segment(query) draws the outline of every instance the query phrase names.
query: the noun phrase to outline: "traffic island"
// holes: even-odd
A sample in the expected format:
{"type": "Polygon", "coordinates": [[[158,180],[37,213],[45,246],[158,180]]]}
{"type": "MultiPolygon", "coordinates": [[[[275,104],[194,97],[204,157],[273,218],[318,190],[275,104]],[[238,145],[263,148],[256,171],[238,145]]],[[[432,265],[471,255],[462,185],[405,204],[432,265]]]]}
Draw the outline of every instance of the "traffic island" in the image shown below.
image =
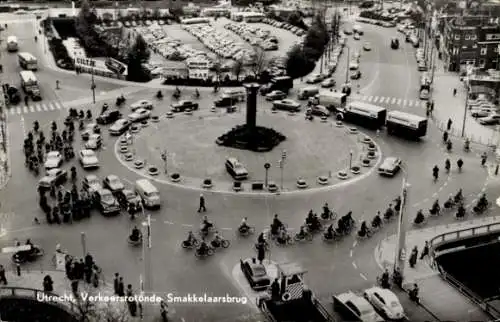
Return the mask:
{"type": "Polygon", "coordinates": [[[152,115],[151,120],[153,123],[158,123],[159,121],[159,117],[157,116],[153,116],[152,115]]]}
{"type": "Polygon", "coordinates": [[[319,176],[317,179],[317,183],[321,185],[328,185],[330,181],[328,176],[319,176]]]}
{"type": "Polygon", "coordinates": [[[242,183],[240,181],[236,181],[234,182],[233,183],[233,188],[232,186],[233,191],[237,192],[242,191],[242,183]]]}
{"type": "Polygon", "coordinates": [[[181,177],[179,173],[174,173],[170,175],[170,180],[175,183],[177,183],[181,181],[181,177]]]}
{"type": "Polygon", "coordinates": [[[207,179],[204,179],[202,184],[202,188],[207,189],[211,189],[213,186],[212,180],[209,178],[205,178],[207,179]]]}
{"type": "Polygon", "coordinates": [[[361,169],[360,167],[356,165],[357,166],[352,166],[350,170],[351,172],[352,173],[356,175],[359,175],[361,173],[361,169]]]}
{"type": "Polygon", "coordinates": [[[158,168],[154,166],[150,166],[147,171],[149,175],[153,176],[157,176],[159,173],[159,172],[158,168]]]}
{"type": "Polygon", "coordinates": [[[129,162],[133,160],[134,158],[134,154],[129,152],[130,153],[125,153],[124,156],[124,160],[129,162]]]}

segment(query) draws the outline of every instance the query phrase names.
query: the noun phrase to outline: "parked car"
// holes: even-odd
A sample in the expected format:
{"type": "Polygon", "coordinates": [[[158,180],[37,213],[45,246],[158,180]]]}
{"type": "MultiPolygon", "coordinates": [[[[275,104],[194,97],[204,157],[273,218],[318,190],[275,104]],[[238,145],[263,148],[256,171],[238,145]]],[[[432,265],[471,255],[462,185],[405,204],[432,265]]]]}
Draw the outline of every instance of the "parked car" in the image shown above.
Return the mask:
{"type": "Polygon", "coordinates": [[[341,313],[346,320],[353,320],[365,322],[383,322],[384,320],[374,309],[370,303],[364,298],[354,293],[349,291],[350,292],[343,293],[333,297],[334,299],[334,306],[335,310],[341,313]]]}
{"type": "Polygon", "coordinates": [[[244,180],[248,179],[248,172],[247,170],[242,163],[241,163],[235,158],[231,157],[226,159],[225,166],[228,173],[236,180],[244,180]]]}
{"type": "Polygon", "coordinates": [[[495,113],[488,116],[480,119],[479,122],[480,124],[485,125],[495,125],[500,124],[500,114],[495,113]]]}
{"type": "Polygon", "coordinates": [[[141,108],[143,109],[152,110],[153,108],[153,104],[151,101],[147,100],[140,100],[136,102],[130,105],[132,106],[130,107],[132,111],[135,111],[141,108]]]}
{"type": "Polygon", "coordinates": [[[279,100],[273,101],[273,109],[290,111],[292,112],[296,112],[300,111],[300,104],[297,102],[293,100],[289,99],[282,99],[284,100],[279,100]]]}
{"type": "Polygon", "coordinates": [[[120,212],[120,207],[118,202],[111,192],[106,189],[100,189],[95,192],[93,196],[94,198],[94,202],[97,206],[103,215],[108,215],[115,214],[120,212]]]}
{"type": "Polygon", "coordinates": [[[125,188],[119,177],[115,175],[107,175],[103,181],[103,186],[114,194],[124,189],[125,188]]]}
{"type": "Polygon", "coordinates": [[[287,94],[283,92],[278,90],[275,90],[265,95],[266,100],[269,101],[280,100],[286,98],[287,94]]]}
{"type": "Polygon", "coordinates": [[[134,204],[136,206],[140,206],[141,204],[141,199],[139,195],[135,192],[132,190],[127,189],[123,189],[123,190],[117,192],[116,195],[118,201],[122,208],[127,209],[129,209],[128,208],[130,204],[134,204]]]}
{"type": "Polygon", "coordinates": [[[111,135],[115,136],[123,134],[129,127],[131,124],[131,123],[128,119],[124,119],[122,118],[118,120],[117,120],[108,130],[110,134],[111,135]]]}
{"type": "Polygon", "coordinates": [[[240,260],[240,268],[248,282],[253,290],[263,290],[268,289],[271,283],[271,280],[267,273],[265,266],[261,264],[257,263],[253,263],[252,259],[248,258],[250,259],[240,260]]]}
{"type": "Polygon", "coordinates": [[[359,68],[359,63],[356,61],[351,61],[349,65],[349,69],[352,70],[358,70],[359,68]]]}
{"type": "Polygon", "coordinates": [[[141,108],[128,115],[128,120],[132,122],[139,122],[146,119],[150,118],[151,114],[151,111],[141,108]]]}
{"type": "Polygon", "coordinates": [[[62,165],[63,161],[63,159],[61,153],[57,151],[52,151],[47,154],[45,163],[44,164],[45,169],[49,169],[58,168],[62,165]]]}
{"type": "Polygon", "coordinates": [[[364,296],[373,306],[376,309],[383,313],[387,318],[395,320],[399,320],[404,318],[404,310],[397,297],[392,291],[378,287],[372,287],[364,291],[364,296]]]}
{"type": "Polygon", "coordinates": [[[355,40],[360,40],[361,38],[361,37],[358,33],[354,33],[353,38],[355,40]]]}
{"type": "Polygon", "coordinates": [[[47,170],[46,175],[39,180],[38,185],[40,188],[45,189],[49,189],[54,186],[56,186],[63,183],[63,182],[67,180],[67,171],[62,169],[57,168],[53,168],[49,170],[47,170]]]}
{"type": "Polygon", "coordinates": [[[80,163],[84,169],[94,168],[98,168],[99,166],[99,161],[96,154],[93,150],[88,149],[84,149],[79,152],[79,159],[80,163]]]}
{"type": "Polygon", "coordinates": [[[102,185],[101,185],[100,181],[96,175],[86,175],[82,181],[82,189],[87,192],[87,193],[92,194],[101,189],[102,189],[102,185]]]}
{"type": "Polygon", "coordinates": [[[426,62],[422,62],[418,64],[418,71],[427,71],[427,67],[425,63],[426,62]]]}
{"type": "Polygon", "coordinates": [[[335,82],[334,78],[328,78],[324,80],[323,80],[321,84],[321,87],[324,88],[330,88],[335,86],[336,84],[336,80],[335,82]]]}
{"type": "Polygon", "coordinates": [[[112,123],[116,121],[122,117],[122,114],[117,110],[108,110],[96,117],[96,122],[99,124],[103,124],[103,125],[112,123]]]}
{"type": "Polygon", "coordinates": [[[380,175],[387,176],[394,176],[400,170],[402,162],[399,158],[393,157],[387,157],[379,167],[378,172],[380,175]]]}
{"type": "Polygon", "coordinates": [[[361,74],[360,70],[355,70],[357,71],[353,71],[350,76],[350,79],[355,80],[359,79],[361,78],[361,74]]]}

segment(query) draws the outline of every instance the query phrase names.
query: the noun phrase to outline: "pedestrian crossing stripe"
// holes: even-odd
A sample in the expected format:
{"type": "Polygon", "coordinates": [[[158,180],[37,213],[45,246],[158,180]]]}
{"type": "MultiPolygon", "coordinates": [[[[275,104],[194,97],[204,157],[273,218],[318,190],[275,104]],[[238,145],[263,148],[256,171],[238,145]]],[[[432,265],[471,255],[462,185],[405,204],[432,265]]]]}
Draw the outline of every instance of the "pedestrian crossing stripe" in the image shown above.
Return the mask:
{"type": "Polygon", "coordinates": [[[27,106],[24,106],[23,109],[23,113],[26,113],[24,114],[28,113],[28,109],[27,106]]]}
{"type": "Polygon", "coordinates": [[[10,115],[18,115],[38,112],[47,111],[61,110],[63,107],[61,103],[57,102],[53,101],[55,102],[39,103],[34,103],[27,106],[26,105],[21,107],[22,106],[12,107],[10,109],[10,115]]]}
{"type": "Polygon", "coordinates": [[[31,113],[35,112],[35,110],[33,106],[31,105],[30,104],[29,109],[31,113]]]}
{"type": "Polygon", "coordinates": [[[410,100],[408,103],[409,106],[411,107],[413,105],[413,101],[410,100]]]}

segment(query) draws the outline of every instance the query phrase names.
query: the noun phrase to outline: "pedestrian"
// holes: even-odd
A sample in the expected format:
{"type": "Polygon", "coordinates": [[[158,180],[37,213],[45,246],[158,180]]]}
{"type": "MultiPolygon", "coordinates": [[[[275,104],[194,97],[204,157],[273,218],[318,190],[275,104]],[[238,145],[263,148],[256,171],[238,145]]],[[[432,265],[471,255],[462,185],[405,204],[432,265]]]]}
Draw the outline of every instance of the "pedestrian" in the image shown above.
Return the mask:
{"type": "Polygon", "coordinates": [[[78,288],[79,280],[75,279],[71,281],[71,287],[72,291],[75,296],[78,295],[78,288]]]}
{"type": "Polygon", "coordinates": [[[162,300],[160,303],[160,310],[161,318],[163,322],[167,322],[168,320],[168,306],[166,302],[162,300]]]}
{"type": "Polygon", "coordinates": [[[86,253],[88,254],[85,257],[85,266],[90,269],[92,269],[92,268],[94,264],[93,258],[90,253],[86,253]]]}
{"type": "Polygon", "coordinates": [[[425,244],[422,251],[420,256],[420,260],[423,260],[425,256],[427,256],[429,253],[429,245],[428,241],[425,241],[425,244]]]}
{"type": "Polygon", "coordinates": [[[6,277],[6,273],[5,269],[3,265],[0,265],[0,284],[2,284],[7,285],[8,283],[6,277]]]}
{"type": "Polygon", "coordinates": [[[113,282],[114,288],[114,295],[118,295],[119,291],[118,293],[119,287],[119,273],[115,273],[113,282]]]}
{"type": "Polygon", "coordinates": [[[453,123],[451,119],[452,118],[449,118],[447,124],[447,131],[450,131],[451,129],[452,123],[453,123]]]}
{"type": "Polygon", "coordinates": [[[198,212],[206,212],[205,199],[203,195],[204,194],[200,194],[199,203],[199,207],[198,212]]]}
{"type": "Polygon", "coordinates": [[[129,283],[127,286],[127,302],[130,313],[131,316],[134,317],[137,315],[137,304],[135,300],[132,300],[133,296],[134,296],[131,283],[130,285],[129,283]]]}
{"type": "Polygon", "coordinates": [[[83,259],[80,259],[79,263],[78,261],[78,279],[82,280],[84,279],[85,269],[85,265],[83,259]]]}
{"type": "Polygon", "coordinates": [[[125,290],[124,286],[123,277],[119,277],[118,292],[117,292],[118,294],[117,295],[122,297],[125,296],[125,290]]]}
{"type": "Polygon", "coordinates": [[[28,96],[26,96],[24,97],[25,105],[28,106],[28,102],[29,100],[28,96]]]}
{"type": "Polygon", "coordinates": [[[271,285],[271,293],[272,299],[276,301],[279,300],[280,300],[280,287],[279,283],[278,278],[275,278],[275,279],[271,285]]]}
{"type": "Polygon", "coordinates": [[[46,275],[44,278],[43,282],[43,286],[44,292],[53,292],[53,281],[50,275],[46,275]]]}
{"type": "Polygon", "coordinates": [[[259,244],[257,250],[258,254],[257,255],[257,259],[258,259],[260,264],[262,265],[263,261],[265,258],[265,247],[263,243],[259,244]]]}
{"type": "Polygon", "coordinates": [[[409,263],[411,268],[414,268],[416,264],[418,256],[418,249],[416,245],[413,249],[409,259],[409,263]]]}
{"type": "Polygon", "coordinates": [[[448,142],[449,136],[448,131],[444,131],[443,136],[443,142],[446,143],[448,142]]]}
{"type": "MultiPolygon", "coordinates": [[[[95,288],[97,288],[99,285],[99,280],[100,274],[99,269],[94,263],[92,270],[92,283],[95,288]]],[[[115,294],[116,296],[116,291],[115,294]]]]}

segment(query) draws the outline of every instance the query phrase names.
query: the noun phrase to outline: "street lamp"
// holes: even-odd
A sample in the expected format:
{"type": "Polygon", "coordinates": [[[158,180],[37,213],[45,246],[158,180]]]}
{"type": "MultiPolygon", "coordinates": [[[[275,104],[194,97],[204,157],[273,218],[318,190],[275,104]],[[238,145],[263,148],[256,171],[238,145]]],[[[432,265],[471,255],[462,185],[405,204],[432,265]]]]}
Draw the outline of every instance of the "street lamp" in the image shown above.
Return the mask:
{"type": "Polygon", "coordinates": [[[402,277],[404,278],[404,272],[406,257],[406,237],[407,221],[405,215],[406,206],[409,202],[409,191],[410,185],[407,180],[408,176],[407,170],[402,164],[401,168],[404,174],[402,181],[401,193],[400,197],[401,199],[401,203],[399,211],[398,234],[398,238],[393,269],[396,271],[399,269],[402,277]]]}
{"type": "Polygon", "coordinates": [[[265,187],[268,187],[268,173],[271,166],[270,163],[266,162],[264,165],[265,171],[265,187]]]}
{"type": "Polygon", "coordinates": [[[83,257],[85,257],[87,253],[86,236],[85,232],[81,232],[81,241],[82,247],[83,257]]]}
{"type": "Polygon", "coordinates": [[[352,167],[353,151],[354,150],[350,150],[349,155],[349,169],[353,168],[352,167]]]}
{"type": "Polygon", "coordinates": [[[466,98],[465,102],[464,111],[463,121],[462,128],[461,137],[464,137],[465,135],[465,130],[467,115],[468,104],[469,98],[469,84],[468,78],[465,83],[466,91],[466,98]]]}
{"type": "Polygon", "coordinates": [[[94,68],[92,68],[91,79],[91,88],[93,96],[93,104],[97,103],[96,102],[95,90],[96,88],[94,77],[94,68]]]}
{"type": "Polygon", "coordinates": [[[152,280],[151,267],[151,249],[152,245],[151,240],[151,216],[149,213],[146,217],[144,210],[144,206],[141,207],[143,216],[148,219],[146,221],[142,222],[143,232],[142,236],[143,240],[142,245],[143,243],[142,252],[144,264],[144,273],[143,271],[144,280],[141,279],[141,290],[143,293],[147,291],[151,291],[152,280]]]}

